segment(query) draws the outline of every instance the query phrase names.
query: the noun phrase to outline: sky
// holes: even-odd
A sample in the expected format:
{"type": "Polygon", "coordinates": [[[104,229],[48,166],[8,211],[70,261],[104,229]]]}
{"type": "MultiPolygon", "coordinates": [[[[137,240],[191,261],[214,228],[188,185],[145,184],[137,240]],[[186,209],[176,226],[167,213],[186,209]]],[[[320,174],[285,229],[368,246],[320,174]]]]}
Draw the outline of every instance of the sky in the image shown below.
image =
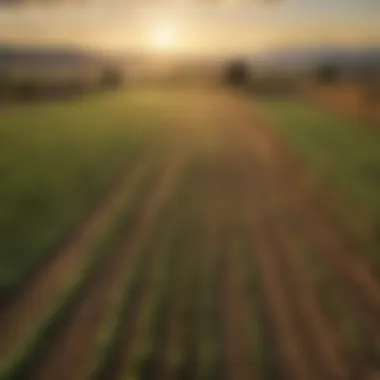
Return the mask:
{"type": "Polygon", "coordinates": [[[91,47],[131,52],[152,51],[160,48],[169,50],[173,53],[203,55],[221,55],[263,51],[292,47],[319,46],[353,46],[380,45],[380,0],[167,0],[163,2],[148,0],[89,0],[76,4],[72,1],[58,2],[49,6],[35,3],[23,6],[0,6],[0,42],[7,43],[34,44],[77,44],[91,47]],[[162,41],[161,47],[157,35],[169,41],[162,41]]]}

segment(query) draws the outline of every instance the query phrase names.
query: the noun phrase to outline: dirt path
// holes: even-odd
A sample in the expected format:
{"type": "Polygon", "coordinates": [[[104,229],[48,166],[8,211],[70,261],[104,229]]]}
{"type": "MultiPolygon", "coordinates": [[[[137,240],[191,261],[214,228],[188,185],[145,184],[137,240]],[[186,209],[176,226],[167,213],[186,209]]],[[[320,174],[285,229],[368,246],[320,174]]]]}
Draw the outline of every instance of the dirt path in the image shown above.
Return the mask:
{"type": "MultiPolygon", "coordinates": [[[[376,338],[380,341],[380,285],[372,274],[370,267],[348,249],[345,246],[344,242],[327,227],[316,211],[306,203],[303,202],[302,198],[298,198],[298,207],[296,211],[305,224],[308,234],[314,245],[327,263],[331,266],[337,277],[348,291],[363,319],[367,324],[376,338]]],[[[292,198],[293,203],[295,198],[292,198]]]]}
{"type": "Polygon", "coordinates": [[[85,293],[82,301],[77,309],[73,310],[71,318],[69,319],[55,341],[52,349],[47,352],[46,358],[42,359],[35,370],[29,373],[27,378],[36,380],[65,379],[79,380],[88,378],[92,362],[96,356],[98,348],[96,342],[102,323],[114,314],[116,305],[112,304],[116,294],[121,291],[121,287],[126,274],[125,269],[135,261],[137,256],[149,239],[152,230],[157,222],[157,218],[169,196],[181,170],[180,160],[176,157],[171,161],[175,162],[162,171],[162,175],[149,196],[144,200],[143,207],[131,231],[127,232],[125,240],[117,250],[109,255],[109,259],[102,266],[100,273],[96,276],[85,293]]]}
{"type": "Polygon", "coordinates": [[[226,140],[225,138],[226,162],[223,177],[220,181],[219,191],[221,214],[217,217],[222,220],[219,239],[219,249],[222,257],[223,299],[223,307],[224,365],[227,379],[235,379],[239,380],[258,379],[258,375],[253,358],[252,326],[249,316],[245,274],[243,268],[242,256],[235,218],[236,212],[235,207],[239,207],[239,201],[244,191],[244,184],[245,174],[239,170],[240,160],[240,150],[236,147],[239,143],[231,134],[230,124],[225,127],[226,140]]]}
{"type": "Polygon", "coordinates": [[[93,248],[97,246],[128,197],[134,205],[136,217],[126,228],[126,232],[104,256],[83,290],[82,298],[75,303],[56,331],[46,338],[48,342],[40,357],[18,380],[88,380],[98,359],[109,349],[102,371],[95,380],[118,380],[126,377],[163,380],[252,380],[263,378],[270,380],[372,380],[377,361],[356,347],[339,324],[337,315],[326,309],[320,287],[312,273],[309,256],[315,257],[332,275],[331,287],[339,284],[374,347],[380,340],[380,285],[364,255],[354,251],[337,228],[318,207],[310,191],[303,186],[299,166],[252,107],[253,100],[228,92],[211,93],[206,96],[194,94],[161,112],[168,121],[161,136],[168,151],[175,153],[164,171],[154,171],[148,159],[136,164],[102,205],[95,210],[73,239],[36,273],[6,306],[0,317],[0,364],[6,366],[32,342],[46,318],[56,306],[60,295],[68,295],[90,260],[93,248]],[[275,369],[268,378],[262,371],[258,342],[253,342],[252,330],[264,329],[270,343],[265,345],[275,363],[266,363],[275,369]],[[185,167],[192,167],[186,187],[186,199],[178,199],[175,219],[167,207],[176,195],[174,190],[185,167]],[[257,299],[246,288],[253,273],[257,284],[257,299]],[[115,319],[114,337],[106,343],[103,334],[115,319]],[[252,310],[258,301],[261,318],[252,322],[252,310]],[[239,248],[239,240],[250,241],[246,248],[239,248]],[[177,239],[175,245],[171,240],[170,231],[177,239]],[[302,250],[301,241],[311,250],[302,250]],[[176,217],[180,225],[173,226],[176,217]],[[127,285],[129,290],[122,301],[127,285]]]}
{"type": "MultiPolygon", "coordinates": [[[[295,297],[288,299],[301,333],[304,335],[303,346],[309,353],[309,357],[315,362],[313,371],[323,370],[322,374],[323,378],[342,379],[358,376],[364,378],[369,369],[364,369],[361,375],[354,372],[351,368],[356,366],[354,361],[360,361],[353,353],[351,347],[344,347],[344,340],[333,329],[333,324],[324,313],[319,298],[316,294],[315,284],[311,283],[308,277],[308,269],[301,265],[294,254],[297,236],[289,236],[279,219],[279,203],[276,199],[276,191],[287,189],[285,197],[303,225],[303,230],[306,236],[311,236],[313,245],[324,258],[326,263],[333,266],[336,271],[337,278],[343,280],[347,288],[351,285],[351,296],[356,297],[359,308],[366,306],[365,322],[371,327],[376,339],[378,333],[379,321],[377,306],[380,295],[379,285],[373,277],[365,262],[355,255],[344,250],[338,231],[334,230],[328,222],[322,219],[318,211],[304,200],[305,196],[295,185],[297,181],[293,178],[284,178],[284,173],[288,173],[292,163],[287,160],[270,131],[266,134],[263,126],[259,124],[257,130],[253,129],[255,118],[249,116],[249,111],[243,109],[241,120],[250,121],[251,128],[249,133],[245,132],[246,140],[252,142],[251,152],[257,158],[259,165],[259,171],[266,172],[260,181],[263,186],[267,180],[265,195],[272,193],[272,201],[268,200],[264,202],[263,212],[275,211],[268,221],[272,226],[272,240],[275,244],[277,254],[281,253],[277,260],[282,267],[285,278],[295,297]]],[[[363,310],[358,310],[359,314],[363,315],[363,310]]]]}
{"type": "Polygon", "coordinates": [[[251,118],[247,119],[242,110],[242,105],[232,99],[232,106],[229,111],[230,124],[239,117],[240,123],[230,137],[233,142],[236,165],[236,170],[240,172],[242,191],[242,204],[251,210],[249,220],[250,230],[252,235],[253,249],[253,261],[257,266],[260,285],[264,295],[267,310],[274,330],[273,337],[280,362],[280,377],[286,379],[319,379],[305,350],[299,328],[296,322],[295,314],[290,302],[292,295],[289,291],[283,269],[279,261],[279,247],[274,244],[275,238],[273,231],[273,223],[268,212],[272,207],[262,183],[263,180],[256,161],[264,160],[268,154],[271,154],[271,145],[263,139],[255,136],[251,118]]]}
{"type": "MultiPolygon", "coordinates": [[[[302,265],[297,254],[297,236],[291,236],[286,229],[284,223],[279,217],[277,213],[273,215],[268,215],[271,225],[273,243],[276,250],[278,263],[281,266],[289,294],[294,295],[289,297],[289,303],[294,313],[295,322],[296,322],[302,339],[304,350],[307,351],[312,363],[315,373],[319,373],[325,379],[346,379],[349,375],[349,365],[348,358],[342,345],[340,340],[335,332],[322,307],[314,285],[311,282],[308,276],[308,268],[302,265]]],[[[273,197],[270,189],[266,189],[266,194],[273,197]]]]}
{"type": "Polygon", "coordinates": [[[26,341],[32,339],[42,323],[56,305],[57,297],[62,296],[72,288],[74,282],[80,275],[89,259],[91,251],[99,242],[100,238],[115,214],[130,192],[130,196],[147,171],[147,163],[143,160],[127,171],[124,177],[113,191],[91,214],[85,223],[79,228],[77,233],[60,251],[53,254],[53,258],[26,283],[14,297],[0,316],[0,334],[1,338],[0,349],[0,362],[3,366],[8,362],[26,341]]]}
{"type": "Polygon", "coordinates": [[[272,174],[275,186],[281,186],[287,193],[287,198],[296,217],[304,227],[304,233],[308,235],[319,252],[334,269],[337,276],[348,289],[357,304],[358,310],[362,309],[367,314],[362,316],[367,320],[375,336],[379,339],[380,301],[380,284],[373,271],[370,264],[360,252],[355,252],[353,248],[345,241],[345,237],[321,211],[313,201],[313,196],[301,186],[304,174],[302,170],[302,165],[288,148],[283,146],[279,140],[268,127],[266,128],[261,121],[257,121],[259,134],[270,143],[275,154],[266,157],[265,165],[272,174]]]}
{"type": "MultiPolygon", "coordinates": [[[[254,210],[253,230],[252,233],[254,237],[254,258],[258,266],[260,282],[267,302],[267,306],[275,328],[275,336],[277,347],[282,363],[282,376],[286,379],[292,379],[296,380],[307,379],[317,379],[311,364],[301,340],[288,293],[286,288],[281,267],[277,257],[277,247],[273,246],[273,237],[269,220],[259,202],[251,205],[254,210]]],[[[254,198],[260,199],[260,195],[254,198]]]]}
{"type": "Polygon", "coordinates": [[[225,354],[224,363],[226,370],[226,374],[228,379],[253,380],[258,378],[253,361],[253,348],[250,341],[251,337],[250,330],[248,327],[248,314],[241,264],[237,262],[239,259],[239,253],[234,250],[233,243],[228,236],[223,239],[224,273],[224,338],[225,354]]]}
{"type": "Polygon", "coordinates": [[[181,253],[180,275],[176,279],[175,290],[170,307],[170,315],[167,322],[160,355],[161,360],[157,366],[156,371],[157,380],[175,379],[179,379],[180,370],[184,360],[183,338],[184,334],[183,315],[186,299],[182,296],[187,291],[191,278],[191,264],[189,251],[183,249],[179,252],[181,253]]]}
{"type": "Polygon", "coordinates": [[[286,191],[286,197],[295,220],[297,220],[301,231],[308,239],[329,268],[333,270],[336,280],[341,283],[348,297],[353,303],[358,314],[376,340],[380,342],[380,284],[369,262],[365,260],[365,255],[358,252],[346,241],[345,237],[329,218],[324,215],[313,200],[313,195],[302,186],[302,181],[305,174],[302,165],[291,151],[282,145],[270,129],[266,128],[267,137],[261,123],[259,129],[261,135],[268,139],[276,151],[276,156],[266,160],[265,164],[271,173],[274,186],[280,187],[286,191]]]}

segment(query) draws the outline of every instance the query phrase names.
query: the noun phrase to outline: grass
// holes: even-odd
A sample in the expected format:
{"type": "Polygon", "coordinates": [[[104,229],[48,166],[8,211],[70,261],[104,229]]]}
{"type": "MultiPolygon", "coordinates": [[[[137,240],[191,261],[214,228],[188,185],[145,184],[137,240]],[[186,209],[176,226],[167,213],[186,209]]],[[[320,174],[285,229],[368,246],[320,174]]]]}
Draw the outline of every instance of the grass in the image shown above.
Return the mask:
{"type": "MultiPolygon", "coordinates": [[[[0,227],[10,235],[1,243],[0,272],[0,290],[11,287],[52,250],[91,208],[122,171],[142,159],[149,163],[157,161],[157,168],[149,166],[140,183],[126,191],[125,200],[88,253],[85,271],[74,275],[63,297],[58,297],[24,342],[2,365],[0,377],[10,380],[23,379],[40,357],[49,360],[47,354],[56,341],[57,334],[77,308],[91,281],[126,231],[133,235],[135,221],[149,192],[153,193],[163,158],[146,149],[155,146],[162,152],[162,145],[147,143],[168,129],[167,147],[178,142],[186,131],[184,146],[193,149],[186,172],[157,217],[156,222],[143,244],[123,270],[123,277],[111,297],[109,309],[96,334],[96,340],[90,360],[88,377],[94,380],[111,379],[119,375],[119,361],[135,321],[141,329],[136,340],[128,346],[128,364],[120,376],[133,374],[136,379],[150,378],[162,368],[173,378],[193,377],[199,380],[223,379],[224,360],[223,341],[224,270],[221,242],[224,223],[228,223],[235,243],[233,252],[242,267],[244,288],[250,320],[251,357],[263,378],[273,379],[280,376],[276,341],[261,284],[263,278],[255,264],[254,239],[251,204],[243,204],[240,191],[244,182],[235,181],[229,159],[234,156],[223,154],[222,136],[205,127],[220,121],[209,117],[213,108],[206,107],[200,118],[189,105],[189,98],[149,91],[95,96],[80,101],[28,106],[5,112],[0,132],[0,175],[5,185],[1,190],[0,227]],[[228,217],[222,211],[220,223],[207,213],[219,212],[217,200],[231,202],[228,217]],[[192,116],[179,117],[187,106],[192,116]]],[[[372,194],[380,185],[372,176],[363,175],[370,166],[372,175],[380,166],[380,154],[372,134],[354,123],[348,125],[336,117],[295,101],[263,101],[259,104],[274,128],[296,148],[304,161],[339,186],[374,220],[380,213],[380,202],[372,194]],[[359,137],[366,148],[356,146],[359,137]]],[[[306,241],[296,254],[302,257],[329,315],[340,325],[343,333],[355,351],[369,357],[374,351],[353,309],[322,262],[314,261],[306,241]]],[[[282,200],[264,196],[263,205],[273,214],[282,200]]]]}
{"type": "Polygon", "coordinates": [[[377,365],[379,352],[377,345],[371,341],[369,332],[365,327],[357,314],[357,311],[344,293],[342,286],[336,279],[331,270],[319,256],[317,251],[313,247],[308,239],[302,232],[307,232],[302,230],[290,210],[289,205],[285,205],[285,200],[277,197],[276,217],[280,223],[287,226],[287,232],[293,236],[293,253],[306,269],[327,314],[329,319],[334,321],[333,327],[339,330],[338,335],[342,334],[343,338],[348,344],[348,351],[352,354],[357,355],[350,364],[353,368],[357,364],[357,357],[364,358],[372,365],[377,365]]]}
{"type": "Polygon", "coordinates": [[[380,136],[368,127],[357,121],[348,119],[299,100],[258,100],[259,108],[271,126],[298,154],[303,162],[324,181],[330,185],[327,190],[322,191],[317,201],[321,209],[346,239],[347,243],[357,251],[362,252],[370,261],[374,268],[374,272],[380,273],[380,169],[380,136]]]}
{"type": "MultiPolygon", "coordinates": [[[[354,354],[363,356],[368,363],[376,366],[379,360],[379,354],[377,344],[371,341],[370,334],[363,324],[354,308],[342,291],[341,286],[336,282],[328,269],[318,260],[317,255],[310,247],[302,247],[303,252],[298,253],[304,261],[316,287],[321,300],[327,311],[336,323],[349,345],[349,349],[353,350],[354,354]]],[[[353,361],[352,365],[356,364],[353,361]]]]}
{"type": "Polygon", "coordinates": [[[18,350],[5,362],[1,363],[0,378],[6,380],[22,378],[28,371],[30,367],[47,347],[54,336],[54,332],[58,329],[65,320],[67,316],[84,293],[88,284],[93,276],[101,267],[109,252],[117,242],[123,231],[132,225],[138,212],[146,192],[151,186],[152,177],[144,173],[134,185],[133,191],[126,193],[126,197],[120,209],[110,222],[101,238],[100,243],[93,247],[92,251],[89,255],[90,258],[85,268],[80,273],[77,278],[73,279],[72,284],[68,292],[57,298],[56,303],[52,308],[50,312],[41,322],[37,329],[28,340],[27,342],[23,342],[23,346],[18,350]]]}
{"type": "MultiPolygon", "coordinates": [[[[174,249],[177,229],[175,226],[175,221],[171,221],[166,225],[166,229],[161,236],[161,247],[155,247],[156,252],[155,256],[160,256],[152,274],[150,288],[147,293],[144,300],[145,304],[145,308],[140,314],[141,331],[138,343],[132,355],[134,364],[131,370],[133,375],[132,378],[141,379],[150,379],[154,374],[156,363],[156,356],[159,354],[158,337],[160,330],[164,328],[165,320],[165,313],[167,306],[167,299],[171,290],[170,281],[173,276],[172,267],[178,253],[174,249]]],[[[125,378],[128,378],[128,373],[125,373],[125,378]]]]}
{"type": "Polygon", "coordinates": [[[221,325],[220,311],[221,312],[220,292],[217,281],[220,268],[220,262],[218,249],[212,229],[207,224],[204,217],[204,233],[201,254],[200,270],[199,279],[200,283],[198,313],[199,313],[198,332],[198,365],[196,378],[199,380],[210,380],[220,378],[218,373],[220,369],[222,361],[221,339],[219,332],[221,325]]]}
{"type": "Polygon", "coordinates": [[[335,184],[341,187],[354,203],[370,217],[380,221],[380,137],[368,128],[356,121],[351,121],[298,100],[261,100],[259,105],[266,119],[270,122],[272,127],[291,144],[308,164],[321,172],[335,184]]]}
{"type": "Polygon", "coordinates": [[[143,110],[137,107],[139,96],[133,97],[127,93],[122,93],[89,97],[80,101],[65,101],[54,103],[22,106],[2,111],[0,131],[0,229],[1,233],[0,250],[0,294],[6,292],[17,284],[29,270],[38,264],[84,217],[127,166],[132,164],[142,144],[148,137],[148,130],[152,132],[151,128],[153,115],[144,115],[143,110]]]}
{"type": "Polygon", "coordinates": [[[177,233],[178,228],[176,222],[181,224],[179,217],[181,194],[186,188],[186,183],[182,178],[179,189],[175,189],[170,198],[169,203],[165,205],[163,214],[160,219],[160,223],[155,227],[149,240],[146,245],[137,255],[135,262],[130,266],[122,292],[118,308],[109,324],[103,332],[103,346],[99,355],[94,362],[90,378],[96,380],[109,378],[113,365],[115,357],[123,347],[126,331],[133,314],[140,301],[145,305],[145,313],[139,312],[142,330],[132,354],[133,369],[137,378],[144,377],[144,371],[152,371],[155,366],[156,355],[158,351],[154,350],[160,339],[159,334],[166,329],[162,325],[162,319],[167,310],[170,293],[174,289],[169,288],[169,283],[175,275],[170,272],[174,263],[181,255],[175,249],[180,239],[177,233]],[[144,285],[150,287],[145,295],[144,300],[140,300],[140,292],[144,285]],[[151,278],[144,278],[149,265],[152,271],[151,278]]]}

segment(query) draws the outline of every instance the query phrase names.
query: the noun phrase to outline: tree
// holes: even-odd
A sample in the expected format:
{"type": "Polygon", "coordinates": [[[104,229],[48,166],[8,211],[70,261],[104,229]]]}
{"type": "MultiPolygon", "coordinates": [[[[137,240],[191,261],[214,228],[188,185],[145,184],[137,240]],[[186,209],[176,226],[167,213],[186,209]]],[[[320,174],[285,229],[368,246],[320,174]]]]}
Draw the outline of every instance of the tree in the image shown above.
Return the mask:
{"type": "Polygon", "coordinates": [[[249,85],[250,73],[249,67],[246,62],[239,60],[228,63],[224,73],[224,79],[227,84],[232,86],[239,87],[243,87],[249,85]]]}
{"type": "Polygon", "coordinates": [[[123,75],[120,69],[115,67],[108,67],[104,69],[103,70],[101,74],[100,81],[100,83],[101,87],[108,88],[112,88],[120,86],[123,82],[123,75]]]}
{"type": "Polygon", "coordinates": [[[335,83],[339,81],[341,75],[341,71],[339,67],[333,64],[323,64],[318,67],[316,73],[317,81],[322,84],[330,84],[335,83]]]}
{"type": "Polygon", "coordinates": [[[26,101],[34,100],[40,96],[41,85],[39,87],[38,83],[32,80],[25,79],[20,82],[16,83],[14,89],[16,97],[21,100],[28,100],[26,101]]]}
{"type": "Polygon", "coordinates": [[[9,89],[9,79],[6,73],[0,71],[0,95],[6,93],[9,89]]]}

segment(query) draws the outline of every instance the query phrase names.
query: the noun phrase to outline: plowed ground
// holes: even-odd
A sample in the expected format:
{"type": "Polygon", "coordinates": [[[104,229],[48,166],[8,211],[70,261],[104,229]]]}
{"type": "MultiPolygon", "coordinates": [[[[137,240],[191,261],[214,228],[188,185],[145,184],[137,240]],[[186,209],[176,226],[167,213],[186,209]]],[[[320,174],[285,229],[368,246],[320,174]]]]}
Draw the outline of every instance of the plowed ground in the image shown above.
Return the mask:
{"type": "Polygon", "coordinates": [[[289,380],[328,379],[377,379],[380,366],[380,283],[363,255],[349,245],[340,231],[316,205],[314,196],[302,186],[303,172],[252,107],[252,100],[233,93],[170,90],[147,98],[138,105],[165,120],[153,154],[147,149],[131,167],[116,188],[112,190],[64,248],[52,253],[50,260],[33,273],[2,307],[0,318],[0,373],[3,379],[66,380],[178,379],[217,380],[285,379],[289,380]]]}

